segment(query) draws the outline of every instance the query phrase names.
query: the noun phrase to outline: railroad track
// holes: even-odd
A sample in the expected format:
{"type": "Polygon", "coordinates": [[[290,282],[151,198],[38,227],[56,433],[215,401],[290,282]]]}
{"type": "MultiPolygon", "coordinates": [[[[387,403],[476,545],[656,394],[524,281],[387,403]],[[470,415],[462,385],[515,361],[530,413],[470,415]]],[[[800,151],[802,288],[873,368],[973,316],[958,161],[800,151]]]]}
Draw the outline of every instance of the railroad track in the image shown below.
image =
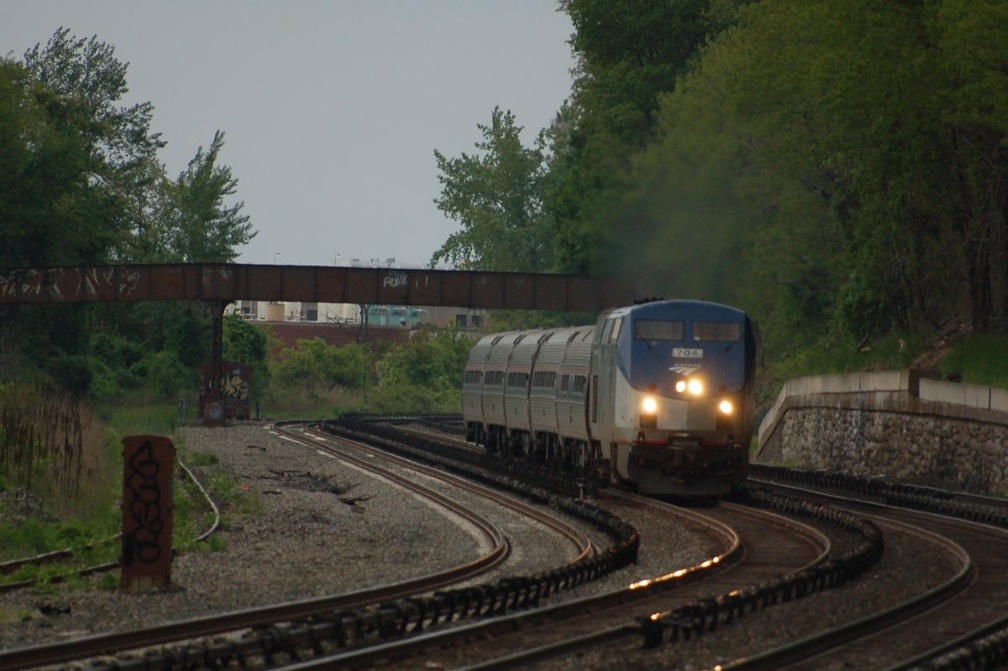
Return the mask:
{"type": "MultiPolygon", "coordinates": [[[[353,464],[359,468],[373,472],[408,488],[417,487],[416,483],[406,477],[389,473],[387,468],[375,469],[371,460],[360,458],[357,454],[367,454],[395,464],[412,472],[422,473],[428,477],[450,484],[457,489],[474,493],[487,500],[494,502],[542,525],[568,541],[575,551],[566,563],[575,564],[591,557],[594,550],[592,543],[588,537],[557,516],[545,513],[540,509],[493,489],[485,487],[435,468],[425,466],[377,449],[363,442],[345,440],[335,442],[331,435],[309,425],[294,430],[278,427],[277,431],[291,437],[296,437],[296,431],[302,431],[318,449],[345,462],[353,464]]],[[[468,508],[445,496],[437,494],[444,507],[464,518],[471,514],[468,508]]]]}
{"type": "MultiPolygon", "coordinates": [[[[372,461],[349,457],[344,450],[339,458],[354,461],[357,467],[381,474],[417,496],[423,497],[480,530],[489,549],[482,558],[443,571],[372,589],[244,610],[131,631],[86,637],[57,643],[0,651],[0,668],[14,670],[107,656],[124,651],[167,645],[198,638],[206,642],[145,654],[145,668],[172,668],[188,655],[211,665],[213,659],[232,659],[245,656],[288,652],[306,636],[317,640],[328,635],[349,645],[355,636],[362,638],[375,632],[362,630],[369,620],[345,621],[347,614],[469,580],[499,565],[508,555],[510,547],[505,534],[491,522],[476,515],[448,497],[398,474],[383,469],[372,461]],[[236,634],[228,638],[206,641],[208,635],[236,634]],[[322,624],[322,616],[340,614],[328,624],[322,624]],[[262,636],[244,636],[247,631],[259,632],[262,636]]],[[[568,563],[575,563],[592,555],[594,547],[584,535],[564,523],[536,510],[537,520],[567,538],[571,548],[568,563]]],[[[321,451],[333,450],[318,436],[302,436],[298,427],[278,427],[289,439],[304,442],[321,451]]],[[[490,495],[498,504],[506,505],[500,494],[465,483],[469,491],[490,495]]],[[[426,475],[452,482],[453,486],[461,486],[458,478],[426,468],[426,475]]],[[[526,514],[534,514],[512,499],[507,505],[526,514]]],[[[104,668],[118,668],[120,661],[104,659],[104,668]]],[[[123,657],[121,667],[130,668],[137,660],[123,657]]],[[[492,594],[483,607],[496,607],[492,594]]],[[[373,622],[380,628],[382,613],[373,622]]],[[[412,471],[424,468],[410,463],[412,471]]],[[[356,445],[353,450],[360,452],[366,448],[356,445]]]]}
{"type": "MultiPolygon", "coordinates": [[[[933,562],[945,560],[952,565],[946,580],[902,602],[841,625],[720,667],[737,671],[763,669],[813,668],[822,669],[876,668],[889,670],[930,669],[998,668],[1004,664],[1008,623],[1003,604],[1008,602],[1008,529],[937,514],[898,508],[861,496],[841,495],[771,483],[781,489],[816,497],[870,518],[885,532],[909,535],[932,548],[919,556],[933,562]]],[[[967,495],[961,498],[973,504],[984,499],[967,495]]],[[[986,500],[1003,508],[1004,501],[986,500]]]]}
{"type": "Polygon", "coordinates": [[[396,669],[451,668],[484,669],[524,668],[546,659],[583,652],[597,646],[608,646],[607,652],[640,648],[646,634],[638,621],[723,591],[728,592],[740,584],[755,583],[822,564],[830,557],[831,541],[815,528],[769,511],[729,503],[703,513],[628,494],[615,492],[604,495],[609,502],[646,509],[655,516],[670,516],[682,523],[701,527],[717,539],[722,551],[695,565],[671,567],[668,573],[636,581],[622,588],[556,605],[431,633],[361,651],[350,651],[297,664],[298,671],[394,665],[396,669]]]}
{"type": "MultiPolygon", "coordinates": [[[[799,532],[791,515],[774,530],[740,518],[762,512],[722,503],[712,510],[692,513],[707,516],[731,514],[734,507],[740,519],[722,520],[736,535],[720,532],[719,550],[704,562],[669,573],[670,577],[639,586],[518,613],[547,596],[530,586],[487,597],[489,604],[442,600],[444,610],[432,618],[413,611],[375,606],[391,598],[374,598],[368,603],[373,617],[348,621],[298,616],[283,621],[290,623],[273,628],[280,619],[271,619],[268,636],[253,644],[243,637],[229,636],[194,654],[205,655],[210,648],[218,661],[243,658],[249,665],[279,664],[313,647],[327,655],[298,663],[296,669],[361,667],[397,660],[395,668],[423,668],[428,662],[446,668],[520,668],[536,662],[545,669],[556,656],[578,654],[578,667],[593,668],[593,663],[614,665],[614,659],[645,660],[641,664],[662,663],[690,648],[690,659],[698,659],[696,648],[702,639],[714,639],[713,648],[730,652],[732,646],[718,643],[720,635],[735,629],[735,620],[758,621],[761,607],[787,602],[792,606],[799,596],[842,583],[855,573],[838,578],[832,573],[838,557],[861,542],[851,529],[835,534],[832,547],[815,532],[799,532]],[[496,616],[486,622],[461,621],[476,613],[496,616]],[[236,653],[242,645],[258,662],[236,653]],[[522,658],[509,653],[517,649],[527,650],[522,658]],[[451,621],[450,631],[435,626],[451,621]],[[642,642],[654,649],[641,652],[642,642]]],[[[995,561],[1007,555],[1000,528],[973,524],[979,531],[973,539],[949,539],[962,524],[951,520],[947,530],[915,513],[851,503],[849,494],[833,499],[830,506],[846,506],[851,517],[872,520],[871,525],[888,536],[908,537],[950,565],[950,577],[929,596],[918,597],[914,619],[885,613],[859,623],[862,629],[880,630],[884,622],[901,618],[909,627],[972,578],[972,567],[981,566],[978,575],[1007,576],[1007,567],[995,561]],[[992,564],[980,554],[988,545],[993,551],[992,564]],[[914,529],[928,525],[932,532],[914,529]]],[[[833,656],[851,654],[847,668],[883,668],[869,660],[873,644],[856,630],[820,631],[786,652],[788,645],[769,643],[754,654],[749,646],[745,663],[710,654],[710,668],[784,668],[789,662],[797,668],[831,668],[833,656]],[[829,654],[828,658],[808,659],[814,654],[829,654]]],[[[649,508],[659,502],[622,497],[604,490],[598,497],[609,509],[649,508]]],[[[594,562],[603,551],[572,540],[567,566],[594,562]]],[[[934,659],[940,650],[901,652],[892,669],[905,669],[925,658],[934,659]]],[[[328,437],[296,426],[283,429],[323,452],[328,437]]],[[[972,638],[999,630],[996,616],[963,627],[972,638]]],[[[980,597],[987,610],[1005,602],[1004,590],[980,597]]],[[[935,641],[946,636],[947,628],[933,623],[925,640],[935,641]]],[[[911,495],[945,502],[947,494],[914,491],[911,495]]],[[[967,616],[947,611],[937,619],[967,621],[967,616]]],[[[893,495],[875,492],[868,499],[877,505],[893,495]]],[[[358,444],[349,451],[360,457],[366,449],[358,444]]],[[[372,453],[361,460],[369,466],[378,458],[372,453]]],[[[1001,590],[995,580],[980,590],[1001,590]]],[[[858,560],[862,571],[872,563],[858,560]]],[[[799,494],[808,499],[819,494],[810,492],[799,494]]],[[[416,462],[398,468],[417,469],[416,462]]],[[[897,638],[924,637],[905,633],[897,638]]],[[[443,463],[432,470],[443,474],[443,463]]]]}

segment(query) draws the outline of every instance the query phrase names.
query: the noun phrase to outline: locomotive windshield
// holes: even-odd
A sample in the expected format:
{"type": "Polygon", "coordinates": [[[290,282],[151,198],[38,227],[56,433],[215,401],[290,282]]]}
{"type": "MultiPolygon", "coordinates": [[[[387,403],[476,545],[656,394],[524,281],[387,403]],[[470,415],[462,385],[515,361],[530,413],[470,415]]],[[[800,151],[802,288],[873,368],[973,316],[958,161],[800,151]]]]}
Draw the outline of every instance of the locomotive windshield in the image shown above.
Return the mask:
{"type": "Polygon", "coordinates": [[[636,339],[643,340],[666,340],[679,341],[683,340],[684,334],[684,321],[656,320],[636,320],[634,323],[634,334],[636,339]]]}
{"type": "Polygon", "coordinates": [[[720,322],[698,321],[693,323],[693,340],[698,341],[731,342],[741,339],[742,329],[741,324],[737,322],[720,322]]]}

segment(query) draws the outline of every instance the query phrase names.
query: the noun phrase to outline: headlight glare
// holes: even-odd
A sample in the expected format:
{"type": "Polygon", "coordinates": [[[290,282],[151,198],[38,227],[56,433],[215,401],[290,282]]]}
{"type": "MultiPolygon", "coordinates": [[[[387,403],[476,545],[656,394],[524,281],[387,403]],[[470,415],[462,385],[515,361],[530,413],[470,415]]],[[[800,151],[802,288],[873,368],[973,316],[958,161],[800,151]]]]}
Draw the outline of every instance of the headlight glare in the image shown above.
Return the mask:
{"type": "Polygon", "coordinates": [[[725,399],[720,402],[718,407],[722,414],[727,415],[731,415],[734,409],[731,401],[726,399],[725,399]]]}
{"type": "Polygon", "coordinates": [[[687,383],[687,388],[690,394],[695,396],[699,396],[703,393],[704,389],[704,385],[700,380],[695,378],[690,378],[687,383]]]}
{"type": "Polygon", "coordinates": [[[655,398],[646,395],[642,401],[641,407],[644,414],[655,414],[657,410],[657,402],[655,398]]]}
{"type": "Polygon", "coordinates": [[[686,391],[687,385],[686,380],[681,380],[676,381],[675,387],[675,391],[680,394],[686,391]]]}

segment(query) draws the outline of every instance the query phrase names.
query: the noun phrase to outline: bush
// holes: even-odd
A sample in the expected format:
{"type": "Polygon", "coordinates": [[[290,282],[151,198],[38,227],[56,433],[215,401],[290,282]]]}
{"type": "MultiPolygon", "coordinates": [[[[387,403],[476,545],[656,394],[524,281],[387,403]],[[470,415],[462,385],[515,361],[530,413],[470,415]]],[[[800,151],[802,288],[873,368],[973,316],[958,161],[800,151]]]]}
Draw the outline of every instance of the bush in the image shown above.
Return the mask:
{"type": "Polygon", "coordinates": [[[131,368],[132,373],[145,380],[145,388],[154,393],[164,398],[174,398],[181,392],[197,388],[197,377],[195,371],[188,368],[182,363],[174,352],[168,351],[162,351],[147,356],[131,368]]]}
{"type": "Polygon", "coordinates": [[[47,368],[47,372],[55,384],[61,389],[73,396],[79,398],[88,394],[92,383],[93,376],[88,358],[83,356],[75,355],[71,356],[61,356],[50,361],[47,368]]]}

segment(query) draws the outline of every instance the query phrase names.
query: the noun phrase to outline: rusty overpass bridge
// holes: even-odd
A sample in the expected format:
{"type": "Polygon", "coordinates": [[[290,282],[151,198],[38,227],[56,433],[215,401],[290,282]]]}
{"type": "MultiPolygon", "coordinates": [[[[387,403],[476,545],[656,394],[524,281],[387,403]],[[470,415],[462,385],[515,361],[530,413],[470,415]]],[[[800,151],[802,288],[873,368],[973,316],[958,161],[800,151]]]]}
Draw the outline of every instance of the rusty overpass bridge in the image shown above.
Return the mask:
{"type": "MultiPolygon", "coordinates": [[[[633,287],[608,279],[572,275],[412,269],[204,263],[183,264],[127,265],[0,269],[0,305],[193,300],[202,302],[210,309],[213,325],[211,367],[219,381],[222,373],[222,320],[224,308],[231,302],[247,300],[423,306],[449,306],[482,309],[535,309],[572,312],[594,312],[631,302],[639,296],[633,287]]],[[[211,391],[219,386],[211,382],[211,391]]]]}

